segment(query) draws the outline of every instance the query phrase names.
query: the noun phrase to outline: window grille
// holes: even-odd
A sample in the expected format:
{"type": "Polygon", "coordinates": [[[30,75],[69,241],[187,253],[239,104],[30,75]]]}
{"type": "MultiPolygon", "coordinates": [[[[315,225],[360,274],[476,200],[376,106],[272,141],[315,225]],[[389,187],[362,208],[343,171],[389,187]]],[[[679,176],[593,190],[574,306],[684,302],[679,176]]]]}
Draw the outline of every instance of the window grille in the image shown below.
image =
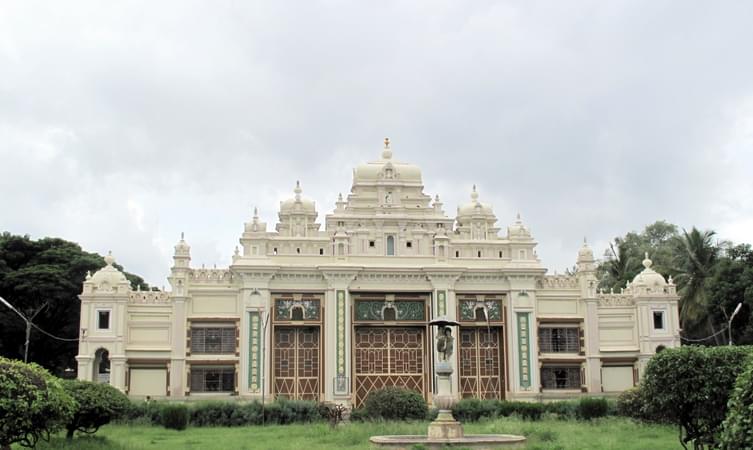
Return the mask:
{"type": "Polygon", "coordinates": [[[539,329],[539,348],[541,353],[580,353],[580,344],[579,329],[574,327],[558,328],[543,327],[539,329]]]}
{"type": "Polygon", "coordinates": [[[191,329],[191,353],[198,354],[233,354],[236,350],[236,331],[234,327],[196,327],[191,329]]]}
{"type": "Polygon", "coordinates": [[[235,389],[235,369],[232,367],[191,367],[191,392],[233,392],[235,389]]]}
{"type": "Polygon", "coordinates": [[[543,367],[541,370],[541,381],[543,389],[580,389],[582,384],[581,379],[581,367],[543,367]]]}

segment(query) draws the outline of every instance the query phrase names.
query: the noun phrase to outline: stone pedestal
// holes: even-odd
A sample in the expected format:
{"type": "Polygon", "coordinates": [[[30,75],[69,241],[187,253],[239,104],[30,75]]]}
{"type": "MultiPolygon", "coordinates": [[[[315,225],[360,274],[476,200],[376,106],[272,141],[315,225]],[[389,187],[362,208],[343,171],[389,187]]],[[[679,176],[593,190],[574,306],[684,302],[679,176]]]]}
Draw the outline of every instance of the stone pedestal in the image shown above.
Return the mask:
{"type": "Polygon", "coordinates": [[[448,361],[437,361],[435,368],[437,376],[437,394],[434,398],[434,404],[439,409],[439,413],[437,417],[428,427],[427,433],[429,438],[438,439],[454,439],[463,437],[463,426],[453,418],[451,409],[456,400],[451,393],[451,376],[453,369],[448,361]]]}
{"type": "Polygon", "coordinates": [[[454,439],[463,437],[463,428],[461,424],[453,418],[450,410],[441,410],[438,416],[428,427],[427,435],[431,439],[454,439]]]}

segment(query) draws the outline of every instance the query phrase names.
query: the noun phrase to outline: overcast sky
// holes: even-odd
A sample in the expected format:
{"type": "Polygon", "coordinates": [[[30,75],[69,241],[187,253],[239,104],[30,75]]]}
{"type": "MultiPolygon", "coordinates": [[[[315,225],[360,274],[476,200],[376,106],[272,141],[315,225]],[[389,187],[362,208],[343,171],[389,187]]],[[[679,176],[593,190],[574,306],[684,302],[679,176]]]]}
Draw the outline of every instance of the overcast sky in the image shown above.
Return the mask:
{"type": "Polygon", "coordinates": [[[113,252],[119,263],[158,286],[166,284],[174,245],[184,230],[196,266],[226,266],[255,204],[272,230],[280,200],[289,197],[298,178],[306,196],[316,201],[320,220],[333,209],[338,192],[349,193],[354,165],[379,158],[384,136],[391,137],[395,159],[421,166],[427,194],[440,194],[451,217],[477,183],[481,201],[492,205],[503,231],[519,211],[539,242],[538,253],[551,272],[571,267],[584,235],[601,256],[609,240],[661,218],[683,226],[715,229],[723,239],[753,242],[753,1],[615,1],[490,2],[482,1],[243,2],[239,1],[41,2],[4,0],[0,5],[0,229],[34,237],[57,236],[78,242],[88,251],[113,252]]]}

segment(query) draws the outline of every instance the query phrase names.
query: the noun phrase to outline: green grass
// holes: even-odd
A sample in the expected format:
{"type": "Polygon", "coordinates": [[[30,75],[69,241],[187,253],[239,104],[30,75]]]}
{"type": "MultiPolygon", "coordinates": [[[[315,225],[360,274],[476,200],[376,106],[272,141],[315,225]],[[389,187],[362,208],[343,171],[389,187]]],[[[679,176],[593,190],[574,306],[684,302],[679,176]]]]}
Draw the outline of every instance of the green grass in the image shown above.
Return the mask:
{"type": "MultiPolygon", "coordinates": [[[[66,449],[89,450],[114,449],[271,449],[290,450],[371,449],[367,439],[372,435],[395,434],[422,434],[426,432],[426,423],[379,422],[375,423],[352,423],[332,430],[325,423],[224,428],[204,428],[190,427],[184,431],[173,431],[154,426],[109,425],[104,427],[94,436],[78,436],[69,444],[62,435],[54,437],[50,443],[40,443],[38,449],[66,449]]],[[[624,449],[635,450],[676,449],[680,447],[673,427],[641,424],[620,418],[607,418],[590,423],[547,419],[537,422],[528,422],[515,418],[502,418],[465,425],[465,433],[470,434],[487,433],[524,434],[528,439],[528,448],[544,450],[589,449],[624,449]]]]}

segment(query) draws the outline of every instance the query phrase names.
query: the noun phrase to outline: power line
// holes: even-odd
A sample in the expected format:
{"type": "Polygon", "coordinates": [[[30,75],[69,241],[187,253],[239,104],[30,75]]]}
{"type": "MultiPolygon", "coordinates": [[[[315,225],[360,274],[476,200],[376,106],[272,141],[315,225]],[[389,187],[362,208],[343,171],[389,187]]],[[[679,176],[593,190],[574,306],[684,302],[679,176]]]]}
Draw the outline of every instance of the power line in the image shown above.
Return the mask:
{"type": "Polygon", "coordinates": [[[72,342],[76,342],[80,339],[76,338],[62,338],[52,334],[44,330],[32,322],[31,325],[39,331],[48,336],[54,339],[60,340],[61,341],[72,342]]]}
{"type": "Polygon", "coordinates": [[[686,338],[681,336],[681,340],[683,340],[689,342],[702,342],[711,339],[724,332],[728,329],[728,326],[725,326],[724,328],[709,336],[700,339],[696,339],[686,338]]]}

